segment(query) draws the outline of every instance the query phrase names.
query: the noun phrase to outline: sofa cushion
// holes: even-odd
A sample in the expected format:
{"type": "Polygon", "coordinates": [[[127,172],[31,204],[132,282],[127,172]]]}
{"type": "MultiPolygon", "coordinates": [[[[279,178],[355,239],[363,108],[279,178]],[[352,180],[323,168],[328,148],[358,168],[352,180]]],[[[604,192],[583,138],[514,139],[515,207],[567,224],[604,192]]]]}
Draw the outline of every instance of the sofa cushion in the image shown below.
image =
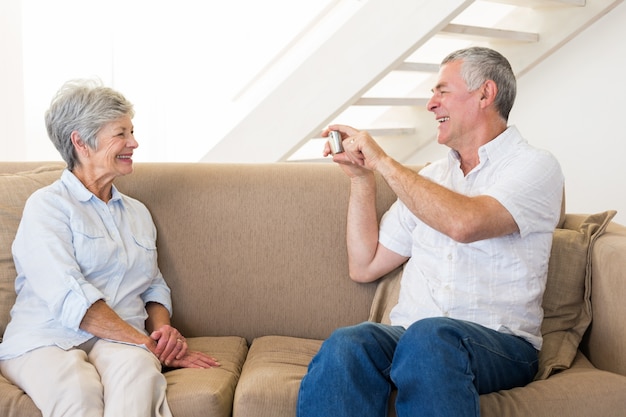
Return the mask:
{"type": "Polygon", "coordinates": [[[577,228],[555,230],[549,266],[547,282],[543,300],[544,318],[542,325],[543,346],[539,356],[539,370],[535,379],[544,379],[555,372],[569,368],[576,355],[580,342],[592,319],[590,296],[591,286],[591,256],[593,245],[599,236],[603,234],[607,226],[616,213],[614,210],[588,216],[577,228]]]}
{"type": "MultiPolygon", "coordinates": [[[[178,369],[165,371],[167,383],[167,396],[169,405],[173,414],[177,417],[197,417],[204,416],[227,417],[231,416],[234,393],[248,349],[245,339],[240,337],[197,337],[187,339],[190,349],[204,352],[214,357],[220,362],[221,366],[209,369],[178,369]]],[[[0,415],[8,417],[41,417],[41,413],[30,398],[20,389],[12,384],[0,374],[0,386],[4,395],[0,400],[0,415]]]]}
{"type": "Polygon", "coordinates": [[[322,341],[316,340],[282,336],[263,336],[253,340],[236,389],[233,407],[233,417],[292,417],[296,415],[296,403],[301,380],[307,372],[308,364],[320,348],[322,341]]]}
{"type": "Polygon", "coordinates": [[[165,372],[167,383],[167,399],[173,415],[180,417],[197,417],[204,416],[231,417],[234,394],[248,350],[247,342],[243,337],[222,337],[199,337],[187,338],[190,349],[204,352],[216,358],[221,365],[220,367],[205,369],[176,369],[165,372]]]}
{"type": "Polygon", "coordinates": [[[16,273],[12,255],[11,248],[21,218],[24,205],[29,196],[36,190],[53,182],[60,177],[63,165],[53,164],[31,171],[12,174],[0,174],[0,339],[9,320],[9,312],[14,303],[16,295],[14,288],[16,273]]]}
{"type": "Polygon", "coordinates": [[[543,417],[566,416],[571,417],[578,416],[587,417],[591,416],[614,417],[622,417],[626,408],[626,377],[618,374],[597,369],[591,364],[583,354],[579,351],[569,368],[545,380],[534,381],[526,386],[492,393],[480,396],[480,417],[507,417],[522,416],[543,417]]]}
{"type": "MultiPolygon", "coordinates": [[[[539,370],[535,379],[545,379],[556,371],[566,369],[571,365],[583,335],[591,321],[590,289],[591,271],[591,253],[594,241],[604,232],[606,227],[615,214],[614,210],[588,216],[579,225],[565,224],[566,229],[555,229],[548,271],[548,278],[543,300],[544,318],[542,325],[542,332],[544,340],[543,347],[539,355],[539,370]]],[[[371,307],[369,320],[389,324],[389,312],[397,302],[400,287],[401,273],[398,271],[380,281],[371,307]]]]}
{"type": "Polygon", "coordinates": [[[2,392],[2,396],[0,396],[0,416],[7,417],[42,417],[42,413],[40,411],[35,405],[31,398],[27,395],[19,388],[7,380],[4,376],[0,374],[0,392],[2,392]]]}

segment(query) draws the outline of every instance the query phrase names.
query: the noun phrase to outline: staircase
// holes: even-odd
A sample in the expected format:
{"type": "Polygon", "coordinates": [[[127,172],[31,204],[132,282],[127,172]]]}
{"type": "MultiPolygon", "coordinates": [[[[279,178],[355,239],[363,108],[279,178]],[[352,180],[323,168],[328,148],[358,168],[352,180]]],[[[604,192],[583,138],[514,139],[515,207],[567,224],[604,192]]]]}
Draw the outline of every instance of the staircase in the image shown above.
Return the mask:
{"type": "Polygon", "coordinates": [[[337,122],[368,130],[390,155],[401,162],[408,160],[434,139],[436,126],[433,116],[425,107],[442,58],[453,50],[473,45],[487,46],[498,50],[509,59],[518,78],[617,5],[621,0],[338,0],[333,2],[254,80],[241,92],[236,101],[241,117],[235,127],[202,158],[201,162],[247,162],[320,161],[324,139],[319,138],[320,131],[330,123],[337,122]]]}

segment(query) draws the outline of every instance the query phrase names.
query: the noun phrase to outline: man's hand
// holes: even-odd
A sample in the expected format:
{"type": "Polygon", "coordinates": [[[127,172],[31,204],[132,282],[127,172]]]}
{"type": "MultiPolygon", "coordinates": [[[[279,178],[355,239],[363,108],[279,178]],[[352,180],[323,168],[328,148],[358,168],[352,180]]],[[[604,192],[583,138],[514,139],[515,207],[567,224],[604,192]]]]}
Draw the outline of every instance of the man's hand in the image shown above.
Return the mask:
{"type": "MultiPolygon", "coordinates": [[[[329,131],[334,130],[340,132],[343,142],[344,152],[333,155],[333,161],[339,164],[347,175],[352,178],[368,175],[370,171],[375,170],[376,162],[387,156],[383,150],[367,132],[358,130],[346,125],[330,125],[321,135],[325,137],[328,136],[329,131]]],[[[331,155],[330,145],[326,143],[323,154],[325,157],[331,155]]]]}

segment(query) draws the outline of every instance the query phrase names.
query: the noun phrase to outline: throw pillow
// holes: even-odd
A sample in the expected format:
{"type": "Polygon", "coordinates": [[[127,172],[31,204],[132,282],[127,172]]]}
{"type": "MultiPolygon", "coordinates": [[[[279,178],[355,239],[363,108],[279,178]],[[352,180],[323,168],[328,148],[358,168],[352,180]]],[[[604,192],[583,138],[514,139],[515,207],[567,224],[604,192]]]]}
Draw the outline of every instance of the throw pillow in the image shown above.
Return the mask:
{"type": "Polygon", "coordinates": [[[403,274],[404,264],[383,277],[379,279],[373,301],[370,309],[368,321],[386,324],[390,324],[389,314],[398,301],[402,274],[403,274]]]}
{"type": "Polygon", "coordinates": [[[614,210],[588,216],[576,229],[556,229],[554,233],[546,287],[543,300],[544,318],[542,325],[543,346],[539,356],[539,369],[535,379],[544,379],[556,372],[569,368],[575,356],[582,338],[592,319],[590,296],[591,286],[591,255],[594,242],[601,236],[616,213],[614,210]]]}
{"type": "Polygon", "coordinates": [[[9,313],[15,301],[16,294],[14,288],[16,273],[12,255],[11,248],[22,214],[25,203],[28,197],[36,190],[51,183],[60,177],[63,167],[59,165],[53,165],[40,168],[33,171],[11,174],[0,174],[0,341],[9,319],[9,313]]]}

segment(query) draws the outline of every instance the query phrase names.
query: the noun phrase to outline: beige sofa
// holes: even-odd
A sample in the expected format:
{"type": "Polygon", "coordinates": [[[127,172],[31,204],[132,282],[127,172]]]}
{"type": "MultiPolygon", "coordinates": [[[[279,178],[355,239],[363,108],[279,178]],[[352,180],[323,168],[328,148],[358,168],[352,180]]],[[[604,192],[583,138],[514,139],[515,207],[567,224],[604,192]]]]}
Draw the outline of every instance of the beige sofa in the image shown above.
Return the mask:
{"type": "MultiPolygon", "coordinates": [[[[345,221],[349,184],[340,169],[331,164],[284,164],[246,165],[138,163],[134,174],[117,180],[118,189],[144,202],[151,211],[158,230],[159,265],[173,292],[174,311],[173,323],[186,335],[192,348],[204,350],[217,357],[223,366],[207,370],[165,370],[168,382],[168,397],[175,417],[202,416],[271,417],[294,416],[299,383],[312,356],[333,329],[370,319],[385,321],[396,296],[400,269],[376,284],[356,284],[348,278],[345,244],[345,221]]],[[[568,214],[555,234],[546,299],[545,342],[538,379],[525,387],[481,396],[481,408],[483,417],[626,416],[626,234],[626,228],[611,222],[611,211],[590,217],[568,214]],[[592,306],[594,320],[589,324],[592,306]]],[[[13,282],[16,274],[9,249],[26,199],[36,189],[59,178],[61,163],[0,163],[0,198],[0,336],[4,331],[14,299],[13,282]]],[[[0,417],[41,416],[29,397],[0,375],[0,417]]],[[[378,208],[381,214],[395,198],[381,181],[378,208]]]]}

